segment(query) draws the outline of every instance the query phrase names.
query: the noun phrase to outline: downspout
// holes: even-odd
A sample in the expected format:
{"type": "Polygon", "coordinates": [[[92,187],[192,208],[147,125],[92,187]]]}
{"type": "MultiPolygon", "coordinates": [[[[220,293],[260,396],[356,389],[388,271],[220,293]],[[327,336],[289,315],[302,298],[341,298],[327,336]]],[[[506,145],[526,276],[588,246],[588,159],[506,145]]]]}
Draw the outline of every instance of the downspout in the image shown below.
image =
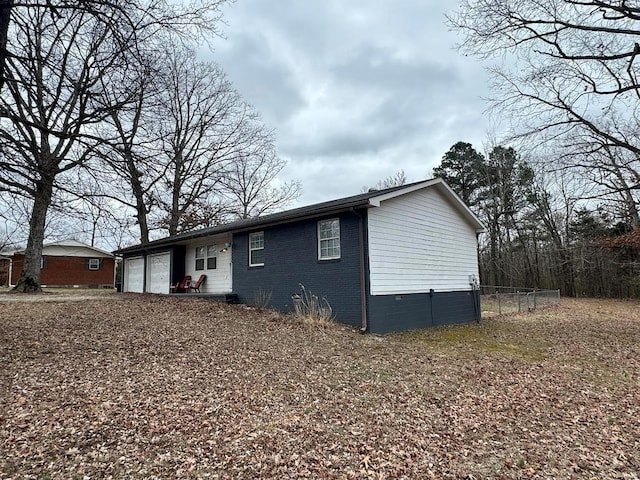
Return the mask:
{"type": "Polygon", "coordinates": [[[475,281],[472,285],[472,289],[474,308],[474,314],[476,323],[480,323],[481,319],[480,291],[481,260],[480,249],[480,244],[479,240],[480,238],[481,232],[476,232],[477,264],[478,262],[478,274],[477,285],[475,281]]]}
{"type": "Polygon", "coordinates": [[[358,230],[359,252],[360,282],[361,286],[360,291],[361,315],[361,324],[360,333],[366,333],[368,329],[367,308],[367,300],[365,262],[363,226],[363,217],[352,206],[350,209],[353,214],[358,217],[358,230]]]}
{"type": "MultiPolygon", "coordinates": [[[[113,276],[113,288],[117,290],[118,283],[117,278],[118,268],[118,258],[115,254],[113,257],[114,264],[113,267],[114,271],[113,276]]],[[[120,291],[121,293],[123,288],[122,284],[122,280],[121,278],[120,287],[120,291]]],[[[123,272],[124,265],[121,266],[121,267],[121,275],[123,272]]]]}
{"type": "Polygon", "coordinates": [[[13,259],[11,256],[9,259],[9,260],[8,283],[8,287],[12,287],[13,286],[12,282],[13,264],[13,259]]]}

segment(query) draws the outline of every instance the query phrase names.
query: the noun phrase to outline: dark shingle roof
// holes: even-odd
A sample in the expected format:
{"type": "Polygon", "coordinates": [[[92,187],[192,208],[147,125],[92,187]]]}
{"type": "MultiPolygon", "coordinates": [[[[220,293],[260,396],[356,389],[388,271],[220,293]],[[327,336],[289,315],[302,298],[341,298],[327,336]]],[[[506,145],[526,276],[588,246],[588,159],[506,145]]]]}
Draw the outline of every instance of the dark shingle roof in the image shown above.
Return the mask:
{"type": "Polygon", "coordinates": [[[371,190],[365,193],[334,200],[297,208],[259,217],[239,220],[229,223],[172,236],[150,242],[120,249],[113,253],[117,254],[130,253],[168,245],[211,235],[230,232],[239,232],[283,223],[335,213],[357,207],[367,207],[370,198],[410,187],[425,182],[424,180],[419,182],[378,190],[371,190]]]}

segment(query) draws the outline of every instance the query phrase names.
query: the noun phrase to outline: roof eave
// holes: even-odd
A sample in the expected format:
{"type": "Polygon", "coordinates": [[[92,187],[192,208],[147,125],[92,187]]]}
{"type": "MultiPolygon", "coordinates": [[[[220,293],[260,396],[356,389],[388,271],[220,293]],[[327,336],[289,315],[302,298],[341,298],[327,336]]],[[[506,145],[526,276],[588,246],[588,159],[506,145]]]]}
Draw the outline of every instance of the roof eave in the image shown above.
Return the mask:
{"type": "Polygon", "coordinates": [[[113,253],[117,255],[140,252],[165,247],[176,244],[180,242],[188,242],[200,238],[227,233],[241,233],[258,229],[286,224],[333,214],[341,213],[358,207],[363,208],[367,208],[371,206],[368,198],[333,206],[320,208],[300,215],[286,215],[286,212],[276,218],[265,217],[264,219],[257,217],[254,223],[235,225],[236,222],[226,225],[222,225],[162,239],[143,244],[116,250],[113,253]]]}

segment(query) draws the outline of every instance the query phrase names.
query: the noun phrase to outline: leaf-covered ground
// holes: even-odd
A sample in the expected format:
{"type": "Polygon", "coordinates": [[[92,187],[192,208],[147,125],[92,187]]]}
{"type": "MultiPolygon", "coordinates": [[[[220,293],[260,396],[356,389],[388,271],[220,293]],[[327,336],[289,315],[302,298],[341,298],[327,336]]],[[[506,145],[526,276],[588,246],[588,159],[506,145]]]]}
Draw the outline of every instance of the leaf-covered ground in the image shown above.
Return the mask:
{"type": "Polygon", "coordinates": [[[361,335],[338,325],[326,328],[299,323],[287,316],[203,300],[153,296],[115,295],[82,302],[0,302],[0,479],[203,478],[467,478],[638,479],[640,474],[640,303],[598,300],[564,301],[561,307],[519,316],[493,318],[482,323],[385,336],[361,335]]]}

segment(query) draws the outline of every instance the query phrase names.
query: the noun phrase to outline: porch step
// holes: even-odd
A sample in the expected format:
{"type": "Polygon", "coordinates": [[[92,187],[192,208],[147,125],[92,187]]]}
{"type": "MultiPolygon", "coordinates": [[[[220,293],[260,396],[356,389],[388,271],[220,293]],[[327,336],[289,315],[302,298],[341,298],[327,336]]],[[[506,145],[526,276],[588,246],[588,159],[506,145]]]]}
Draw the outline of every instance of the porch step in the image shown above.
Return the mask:
{"type": "Polygon", "coordinates": [[[230,294],[225,294],[225,302],[229,304],[238,304],[239,302],[239,298],[237,294],[232,293],[230,294]]]}

